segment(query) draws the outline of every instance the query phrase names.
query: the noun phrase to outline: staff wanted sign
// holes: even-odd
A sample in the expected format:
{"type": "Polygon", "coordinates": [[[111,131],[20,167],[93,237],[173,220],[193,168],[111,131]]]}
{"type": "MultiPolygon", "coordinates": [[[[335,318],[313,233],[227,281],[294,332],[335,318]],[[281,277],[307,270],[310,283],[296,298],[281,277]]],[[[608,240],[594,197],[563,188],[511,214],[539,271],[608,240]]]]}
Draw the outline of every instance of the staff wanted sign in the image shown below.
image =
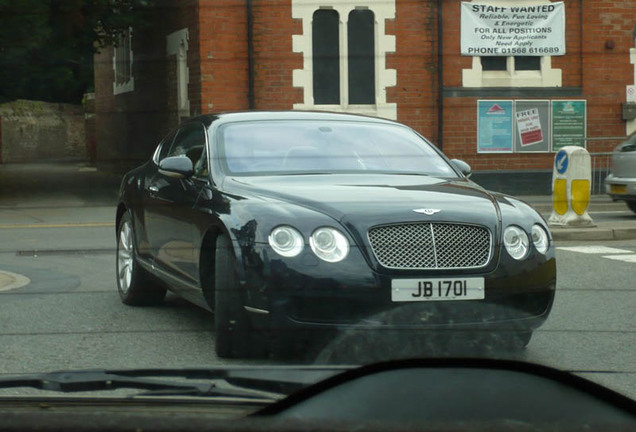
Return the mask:
{"type": "Polygon", "coordinates": [[[552,56],[565,54],[565,10],[563,2],[558,2],[535,5],[502,6],[461,2],[461,54],[471,56],[552,56]]]}

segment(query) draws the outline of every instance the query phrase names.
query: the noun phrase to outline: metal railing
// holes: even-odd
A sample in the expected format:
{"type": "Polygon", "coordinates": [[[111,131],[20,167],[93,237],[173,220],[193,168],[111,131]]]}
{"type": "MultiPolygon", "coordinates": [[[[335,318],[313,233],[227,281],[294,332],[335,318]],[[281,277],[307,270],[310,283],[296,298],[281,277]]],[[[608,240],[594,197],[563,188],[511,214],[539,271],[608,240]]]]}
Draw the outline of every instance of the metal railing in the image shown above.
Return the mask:
{"type": "Polygon", "coordinates": [[[591,163],[591,195],[605,195],[605,179],[610,172],[611,168],[611,164],[612,152],[599,152],[597,153],[590,153],[591,163]]]}

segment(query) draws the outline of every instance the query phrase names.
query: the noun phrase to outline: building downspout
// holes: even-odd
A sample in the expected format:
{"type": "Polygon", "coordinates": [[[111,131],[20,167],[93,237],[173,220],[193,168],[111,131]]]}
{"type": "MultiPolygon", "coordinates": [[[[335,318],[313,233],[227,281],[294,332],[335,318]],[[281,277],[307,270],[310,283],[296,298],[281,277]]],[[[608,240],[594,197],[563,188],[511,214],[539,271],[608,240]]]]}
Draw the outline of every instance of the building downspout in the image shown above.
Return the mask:
{"type": "Polygon", "coordinates": [[[443,135],[444,117],[443,119],[444,111],[444,95],[443,72],[443,18],[442,16],[443,0],[438,0],[437,21],[437,52],[438,85],[438,109],[437,118],[438,116],[437,144],[438,148],[443,151],[443,135]]]}
{"type": "Polygon", "coordinates": [[[247,24],[247,42],[248,64],[248,108],[251,110],[255,108],[254,81],[254,54],[253,31],[253,13],[252,0],[246,0],[247,24]]]}

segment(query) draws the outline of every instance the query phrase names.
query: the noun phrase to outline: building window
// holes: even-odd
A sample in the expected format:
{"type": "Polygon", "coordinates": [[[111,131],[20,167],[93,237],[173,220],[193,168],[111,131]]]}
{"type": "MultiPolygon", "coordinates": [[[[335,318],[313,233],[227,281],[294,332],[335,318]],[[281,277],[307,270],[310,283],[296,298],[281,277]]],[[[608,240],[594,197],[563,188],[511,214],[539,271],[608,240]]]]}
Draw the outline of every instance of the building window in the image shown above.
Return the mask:
{"type": "Polygon", "coordinates": [[[349,2],[320,0],[292,0],[292,18],[302,20],[303,32],[292,37],[294,51],[302,53],[304,58],[303,69],[293,70],[293,86],[303,88],[303,102],[294,104],[294,109],[321,109],[333,111],[351,112],[397,119],[397,104],[386,102],[386,88],[396,86],[396,70],[386,68],[386,53],[395,52],[395,36],[385,34],[385,20],[395,18],[395,0],[357,0],[349,2]]]}
{"type": "Polygon", "coordinates": [[[349,103],[354,104],[375,104],[375,58],[374,25],[374,15],[372,11],[356,9],[350,12],[348,22],[348,81],[349,103]]]}
{"type": "Polygon", "coordinates": [[[119,34],[115,41],[113,61],[114,75],[113,92],[116,94],[133,91],[134,89],[133,67],[132,36],[132,29],[128,29],[119,34]]]}
{"type": "Polygon", "coordinates": [[[374,13],[367,9],[355,9],[349,13],[347,24],[347,57],[340,57],[340,47],[341,39],[339,29],[339,15],[337,11],[330,9],[319,9],[313,14],[312,29],[313,87],[314,103],[318,105],[329,104],[341,104],[341,90],[341,68],[346,68],[348,77],[347,82],[348,104],[375,104],[375,53],[374,30],[374,13]]]}
{"type": "Polygon", "coordinates": [[[339,37],[339,19],[338,12],[334,10],[321,9],[316,11],[313,16],[312,31],[313,83],[314,104],[340,104],[340,60],[339,37]]]}
{"type": "Polygon", "coordinates": [[[492,56],[480,57],[481,61],[482,71],[508,71],[513,74],[517,71],[528,71],[532,70],[537,71],[541,71],[541,57],[535,56],[520,56],[514,57],[492,56]]]}
{"type": "Polygon", "coordinates": [[[463,87],[560,87],[562,80],[561,70],[551,68],[551,56],[518,56],[514,57],[496,56],[485,56],[481,57],[473,57],[472,69],[463,69],[463,87]]]}

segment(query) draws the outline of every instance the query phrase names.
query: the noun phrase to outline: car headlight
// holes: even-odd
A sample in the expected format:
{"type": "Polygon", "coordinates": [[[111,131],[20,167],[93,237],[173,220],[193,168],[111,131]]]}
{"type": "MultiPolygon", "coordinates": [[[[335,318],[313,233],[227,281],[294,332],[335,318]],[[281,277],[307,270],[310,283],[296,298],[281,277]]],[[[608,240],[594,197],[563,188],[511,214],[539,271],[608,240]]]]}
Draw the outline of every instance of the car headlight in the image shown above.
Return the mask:
{"type": "Polygon", "coordinates": [[[309,240],[310,246],[313,252],[321,259],[328,262],[337,262],[343,260],[348,254],[350,247],[347,238],[337,230],[329,227],[322,227],[314,231],[309,240]]]}
{"type": "Polygon", "coordinates": [[[297,230],[290,226],[283,225],[277,227],[272,230],[268,238],[268,242],[275,252],[284,257],[293,257],[299,255],[302,251],[304,247],[304,240],[301,234],[297,230]]]}
{"type": "Polygon", "coordinates": [[[525,231],[519,227],[515,226],[509,226],[505,229],[503,237],[504,245],[509,254],[516,260],[520,260],[526,257],[529,247],[529,238],[525,231]]]}
{"type": "Polygon", "coordinates": [[[549,246],[549,237],[547,233],[544,228],[537,224],[532,226],[532,240],[534,245],[538,252],[544,255],[547,251],[549,246]]]}

